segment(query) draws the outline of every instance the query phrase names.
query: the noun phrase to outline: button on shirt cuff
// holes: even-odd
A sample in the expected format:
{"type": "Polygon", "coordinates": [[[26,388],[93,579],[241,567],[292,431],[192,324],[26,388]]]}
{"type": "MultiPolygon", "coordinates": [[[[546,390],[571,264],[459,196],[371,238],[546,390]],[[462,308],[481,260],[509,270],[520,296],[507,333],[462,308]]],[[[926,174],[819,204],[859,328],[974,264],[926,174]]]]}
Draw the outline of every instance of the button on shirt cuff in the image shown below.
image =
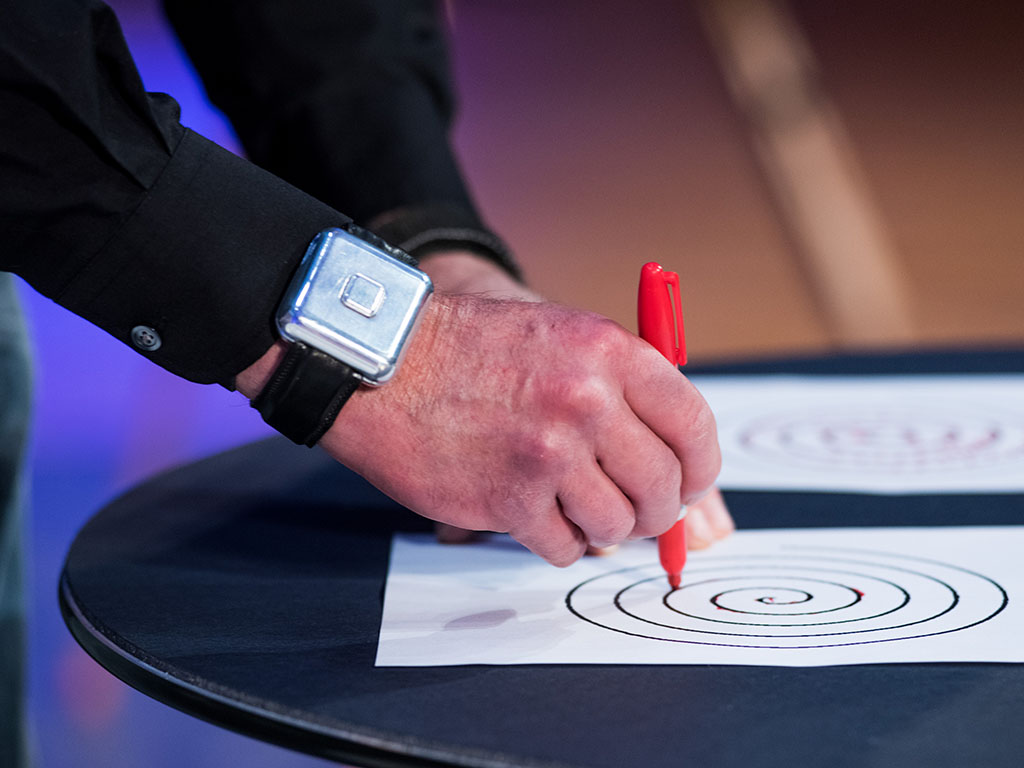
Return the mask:
{"type": "Polygon", "coordinates": [[[345,224],[350,220],[328,206],[191,131],[187,131],[149,194],[103,249],[71,281],[57,300],[176,374],[196,382],[232,384],[235,375],[256,361],[276,339],[273,317],[277,305],[310,240],[323,228],[345,224]]]}

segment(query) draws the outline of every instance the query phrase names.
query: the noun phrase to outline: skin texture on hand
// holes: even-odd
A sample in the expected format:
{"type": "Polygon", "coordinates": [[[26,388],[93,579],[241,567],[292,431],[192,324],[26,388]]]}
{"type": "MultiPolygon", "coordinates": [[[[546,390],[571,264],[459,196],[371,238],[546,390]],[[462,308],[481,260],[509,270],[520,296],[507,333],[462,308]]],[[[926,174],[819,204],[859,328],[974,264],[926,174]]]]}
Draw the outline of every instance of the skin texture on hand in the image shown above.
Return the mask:
{"type": "MultiPolygon", "coordinates": [[[[435,263],[439,287],[398,373],[384,388],[357,390],[320,443],[334,458],[359,473],[398,502],[427,517],[463,529],[507,532],[528,548],[558,566],[578,560],[589,544],[608,547],[628,538],[658,535],[676,522],[680,504],[705,499],[693,508],[712,510],[687,516],[711,522],[698,542],[726,534],[732,525],[717,493],[709,493],[720,463],[714,420],[704,400],[684,376],[649,345],[608,319],[546,302],[485,297],[509,296],[511,278],[492,276],[482,292],[482,280],[473,281],[477,295],[443,293],[464,271],[457,267],[447,276],[443,261],[435,263]]],[[[238,378],[239,389],[250,398],[258,392],[283,353],[278,344],[238,378]]]]}
{"type": "Polygon", "coordinates": [[[631,537],[658,535],[675,522],[680,505],[704,496],[716,477],[720,461],[713,417],[703,399],[686,379],[654,349],[606,318],[550,304],[440,295],[435,298],[398,377],[378,391],[360,390],[353,396],[320,446],[402,504],[429,518],[468,529],[506,532],[553,564],[567,565],[582,555],[588,543],[604,547],[631,537]]]}
{"type": "MultiPolygon", "coordinates": [[[[542,297],[515,279],[494,263],[471,253],[452,251],[428,256],[419,266],[431,276],[438,292],[463,294],[468,293],[495,298],[513,298],[529,301],[541,301],[542,297]]],[[[702,549],[727,536],[735,530],[735,526],[718,488],[713,488],[704,498],[689,507],[685,523],[687,531],[686,541],[689,549],[702,549]]],[[[472,541],[476,536],[475,532],[437,522],[438,539],[447,543],[461,543],[472,541]]],[[[590,546],[587,554],[600,555],[614,553],[615,547],[601,548],[590,546]]]]}
{"type": "Polygon", "coordinates": [[[497,299],[517,299],[525,301],[543,301],[541,296],[513,278],[510,274],[493,262],[471,253],[458,251],[445,251],[430,254],[420,262],[420,268],[430,276],[437,293],[464,295],[468,294],[497,299]]]}

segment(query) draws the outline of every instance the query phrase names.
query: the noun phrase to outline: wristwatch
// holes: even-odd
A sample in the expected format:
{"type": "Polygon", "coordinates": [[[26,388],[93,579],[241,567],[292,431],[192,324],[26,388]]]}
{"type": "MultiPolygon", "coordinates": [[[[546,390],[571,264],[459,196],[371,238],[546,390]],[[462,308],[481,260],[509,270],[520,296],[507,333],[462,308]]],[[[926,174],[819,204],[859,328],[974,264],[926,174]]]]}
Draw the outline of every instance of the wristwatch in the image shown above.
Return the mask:
{"type": "Polygon", "coordinates": [[[352,223],[343,228],[325,229],[310,244],[277,310],[276,323],[281,337],[290,344],[287,353],[265,387],[252,403],[267,423],[296,443],[313,446],[331,425],[343,405],[360,385],[381,386],[393,377],[434,289],[428,276],[416,268],[416,259],[352,223]]]}

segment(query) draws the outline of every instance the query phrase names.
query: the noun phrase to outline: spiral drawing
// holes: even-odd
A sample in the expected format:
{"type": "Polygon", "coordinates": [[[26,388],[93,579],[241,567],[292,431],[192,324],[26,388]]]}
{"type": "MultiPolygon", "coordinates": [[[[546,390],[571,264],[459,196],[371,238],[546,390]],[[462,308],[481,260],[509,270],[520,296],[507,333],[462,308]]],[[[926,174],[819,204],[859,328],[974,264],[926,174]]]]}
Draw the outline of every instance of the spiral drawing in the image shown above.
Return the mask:
{"type": "Polygon", "coordinates": [[[736,431],[736,440],[744,459],[787,466],[890,475],[910,475],[926,472],[968,471],[982,467],[986,469],[1024,461],[1024,425],[988,414],[976,407],[950,409],[955,415],[943,416],[945,409],[922,408],[912,403],[897,405],[789,412],[754,419],[736,431]]]}
{"type": "Polygon", "coordinates": [[[992,619],[1005,608],[1009,599],[1004,588],[985,575],[948,563],[881,552],[817,547],[794,547],[780,554],[707,557],[687,568],[681,589],[670,590],[659,564],[630,567],[594,577],[574,587],[565,598],[568,610],[580,619],[607,630],[657,641],[736,647],[792,649],[829,647],[896,641],[962,631],[992,619]]]}

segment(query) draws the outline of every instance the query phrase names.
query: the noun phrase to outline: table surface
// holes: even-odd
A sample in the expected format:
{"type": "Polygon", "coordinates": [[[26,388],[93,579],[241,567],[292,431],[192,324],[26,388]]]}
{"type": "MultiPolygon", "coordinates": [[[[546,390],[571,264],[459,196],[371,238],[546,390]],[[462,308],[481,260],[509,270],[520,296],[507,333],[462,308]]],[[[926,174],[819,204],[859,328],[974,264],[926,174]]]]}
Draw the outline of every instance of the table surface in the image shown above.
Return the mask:
{"type": "MultiPolygon", "coordinates": [[[[83,528],[70,550],[61,580],[61,609],[74,636],[97,661],[118,677],[158,700],[219,725],[305,752],[364,766],[681,766],[907,766],[1020,766],[1024,746],[1024,664],[900,664],[813,668],[546,665],[374,668],[391,532],[428,530],[428,523],[401,508],[318,450],[301,449],[277,438],[233,450],[154,478],[106,506],[83,528]]],[[[886,496],[849,494],[733,492],[727,499],[740,527],[891,525],[1018,524],[1024,519],[1024,495],[886,496]]],[[[715,367],[706,372],[745,374],[772,372],[819,374],[1024,372],[1024,350],[913,355],[853,356],[715,367]]]]}

